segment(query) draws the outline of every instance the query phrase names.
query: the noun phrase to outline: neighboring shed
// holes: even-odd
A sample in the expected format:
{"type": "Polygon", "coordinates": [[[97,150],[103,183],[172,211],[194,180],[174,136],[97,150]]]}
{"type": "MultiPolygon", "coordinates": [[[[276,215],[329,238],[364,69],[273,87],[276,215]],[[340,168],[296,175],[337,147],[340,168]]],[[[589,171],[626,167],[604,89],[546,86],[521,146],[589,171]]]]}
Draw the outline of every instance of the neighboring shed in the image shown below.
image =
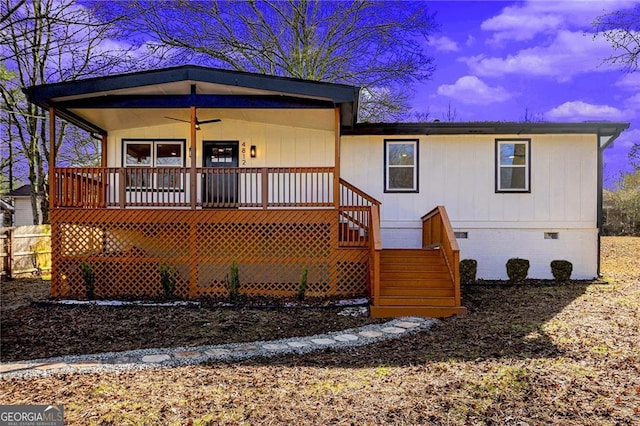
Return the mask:
{"type": "Polygon", "coordinates": [[[13,225],[14,227],[26,225],[34,225],[33,217],[34,219],[31,202],[31,185],[25,184],[7,194],[13,200],[14,216],[13,225]]]}

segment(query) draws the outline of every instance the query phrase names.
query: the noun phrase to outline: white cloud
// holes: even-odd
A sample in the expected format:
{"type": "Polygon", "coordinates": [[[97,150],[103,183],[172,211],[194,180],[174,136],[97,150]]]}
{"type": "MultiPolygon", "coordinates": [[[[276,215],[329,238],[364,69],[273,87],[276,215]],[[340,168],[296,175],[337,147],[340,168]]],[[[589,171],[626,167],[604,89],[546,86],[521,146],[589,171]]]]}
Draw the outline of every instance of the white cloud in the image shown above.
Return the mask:
{"type": "Polygon", "coordinates": [[[468,47],[470,47],[474,45],[476,41],[475,37],[473,35],[469,35],[466,40],[465,45],[468,47]]]}
{"type": "Polygon", "coordinates": [[[632,73],[626,74],[615,83],[614,85],[623,89],[627,90],[631,90],[635,91],[640,89],[640,73],[632,73]]]}
{"type": "Polygon", "coordinates": [[[636,109],[640,109],[640,93],[637,93],[626,100],[625,103],[628,107],[636,109]]]}
{"type": "Polygon", "coordinates": [[[432,38],[428,41],[427,45],[434,47],[437,51],[448,52],[454,52],[459,50],[457,42],[445,36],[436,38],[432,38]]]}
{"type": "Polygon", "coordinates": [[[512,96],[507,90],[500,86],[495,87],[491,87],[475,76],[463,76],[457,80],[453,85],[442,85],[438,87],[437,92],[440,95],[451,97],[462,103],[468,104],[485,105],[493,103],[506,101],[512,96]]]}
{"type": "Polygon", "coordinates": [[[600,105],[592,104],[582,101],[568,101],[552,109],[545,114],[545,118],[552,120],[563,121],[574,121],[595,120],[599,121],[616,120],[622,120],[629,116],[629,112],[607,105],[600,105]]]}
{"type": "Polygon", "coordinates": [[[620,148],[625,148],[629,149],[636,143],[640,142],[640,129],[631,129],[629,130],[625,130],[614,142],[615,145],[620,148]]]}
{"type": "Polygon", "coordinates": [[[468,65],[474,74],[485,76],[501,76],[507,74],[514,74],[553,77],[560,81],[568,81],[575,75],[585,73],[611,70],[614,66],[610,64],[603,64],[602,59],[610,55],[611,51],[607,42],[600,38],[595,39],[589,34],[563,30],[558,33],[548,46],[538,46],[521,50],[504,58],[481,55],[459,58],[468,65]]]}
{"type": "Polygon", "coordinates": [[[570,29],[590,27],[595,18],[605,13],[633,6],[639,2],[635,0],[603,0],[581,1],[567,1],[531,0],[523,3],[503,8],[500,14],[485,20],[481,25],[482,30],[494,32],[491,41],[497,43],[510,40],[519,41],[530,40],[539,34],[550,34],[562,29],[570,29]]]}

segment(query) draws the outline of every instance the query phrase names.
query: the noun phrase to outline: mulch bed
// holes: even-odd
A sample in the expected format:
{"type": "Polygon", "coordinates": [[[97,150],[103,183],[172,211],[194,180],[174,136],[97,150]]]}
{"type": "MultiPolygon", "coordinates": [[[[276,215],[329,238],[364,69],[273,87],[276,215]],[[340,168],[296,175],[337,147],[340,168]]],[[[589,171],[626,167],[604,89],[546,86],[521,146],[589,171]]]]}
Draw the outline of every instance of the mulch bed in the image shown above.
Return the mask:
{"type": "MultiPolygon", "coordinates": [[[[216,301],[205,301],[202,307],[105,306],[83,305],[58,305],[42,302],[47,298],[49,282],[37,280],[15,280],[2,283],[2,309],[0,313],[0,358],[2,362],[70,355],[152,348],[225,344],[278,339],[317,334],[361,326],[379,321],[363,316],[338,315],[346,308],[325,306],[317,300],[309,300],[313,307],[282,306],[283,300],[261,299],[262,307],[220,307],[216,301]]],[[[244,304],[258,302],[245,299],[244,304]]]]}

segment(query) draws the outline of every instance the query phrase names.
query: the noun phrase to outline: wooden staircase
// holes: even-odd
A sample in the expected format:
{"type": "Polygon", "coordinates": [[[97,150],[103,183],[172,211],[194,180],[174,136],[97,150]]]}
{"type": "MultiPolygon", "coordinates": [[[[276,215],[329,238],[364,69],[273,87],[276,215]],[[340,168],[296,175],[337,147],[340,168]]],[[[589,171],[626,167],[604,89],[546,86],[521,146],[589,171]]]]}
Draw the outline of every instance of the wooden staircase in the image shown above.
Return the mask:
{"type": "Polygon", "coordinates": [[[435,317],[439,318],[466,314],[466,308],[461,306],[458,264],[459,260],[459,250],[444,207],[439,206],[423,217],[423,249],[383,249],[380,244],[373,248],[372,255],[373,268],[372,303],[370,307],[371,316],[377,318],[409,316],[435,317]]]}
{"type": "Polygon", "coordinates": [[[431,249],[383,249],[380,254],[380,293],[377,305],[371,306],[371,316],[378,317],[418,316],[435,317],[445,317],[463,313],[466,309],[456,305],[455,288],[442,252],[438,247],[431,249]]]}

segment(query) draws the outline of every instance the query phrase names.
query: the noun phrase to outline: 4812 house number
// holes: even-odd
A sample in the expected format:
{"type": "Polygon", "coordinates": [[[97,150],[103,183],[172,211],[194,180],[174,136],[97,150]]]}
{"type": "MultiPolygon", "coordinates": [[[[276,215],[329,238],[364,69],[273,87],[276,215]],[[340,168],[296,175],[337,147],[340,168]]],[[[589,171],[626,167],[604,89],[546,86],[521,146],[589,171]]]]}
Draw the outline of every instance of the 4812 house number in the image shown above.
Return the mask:
{"type": "Polygon", "coordinates": [[[241,162],[242,166],[246,166],[246,142],[242,142],[241,147],[241,162]]]}

